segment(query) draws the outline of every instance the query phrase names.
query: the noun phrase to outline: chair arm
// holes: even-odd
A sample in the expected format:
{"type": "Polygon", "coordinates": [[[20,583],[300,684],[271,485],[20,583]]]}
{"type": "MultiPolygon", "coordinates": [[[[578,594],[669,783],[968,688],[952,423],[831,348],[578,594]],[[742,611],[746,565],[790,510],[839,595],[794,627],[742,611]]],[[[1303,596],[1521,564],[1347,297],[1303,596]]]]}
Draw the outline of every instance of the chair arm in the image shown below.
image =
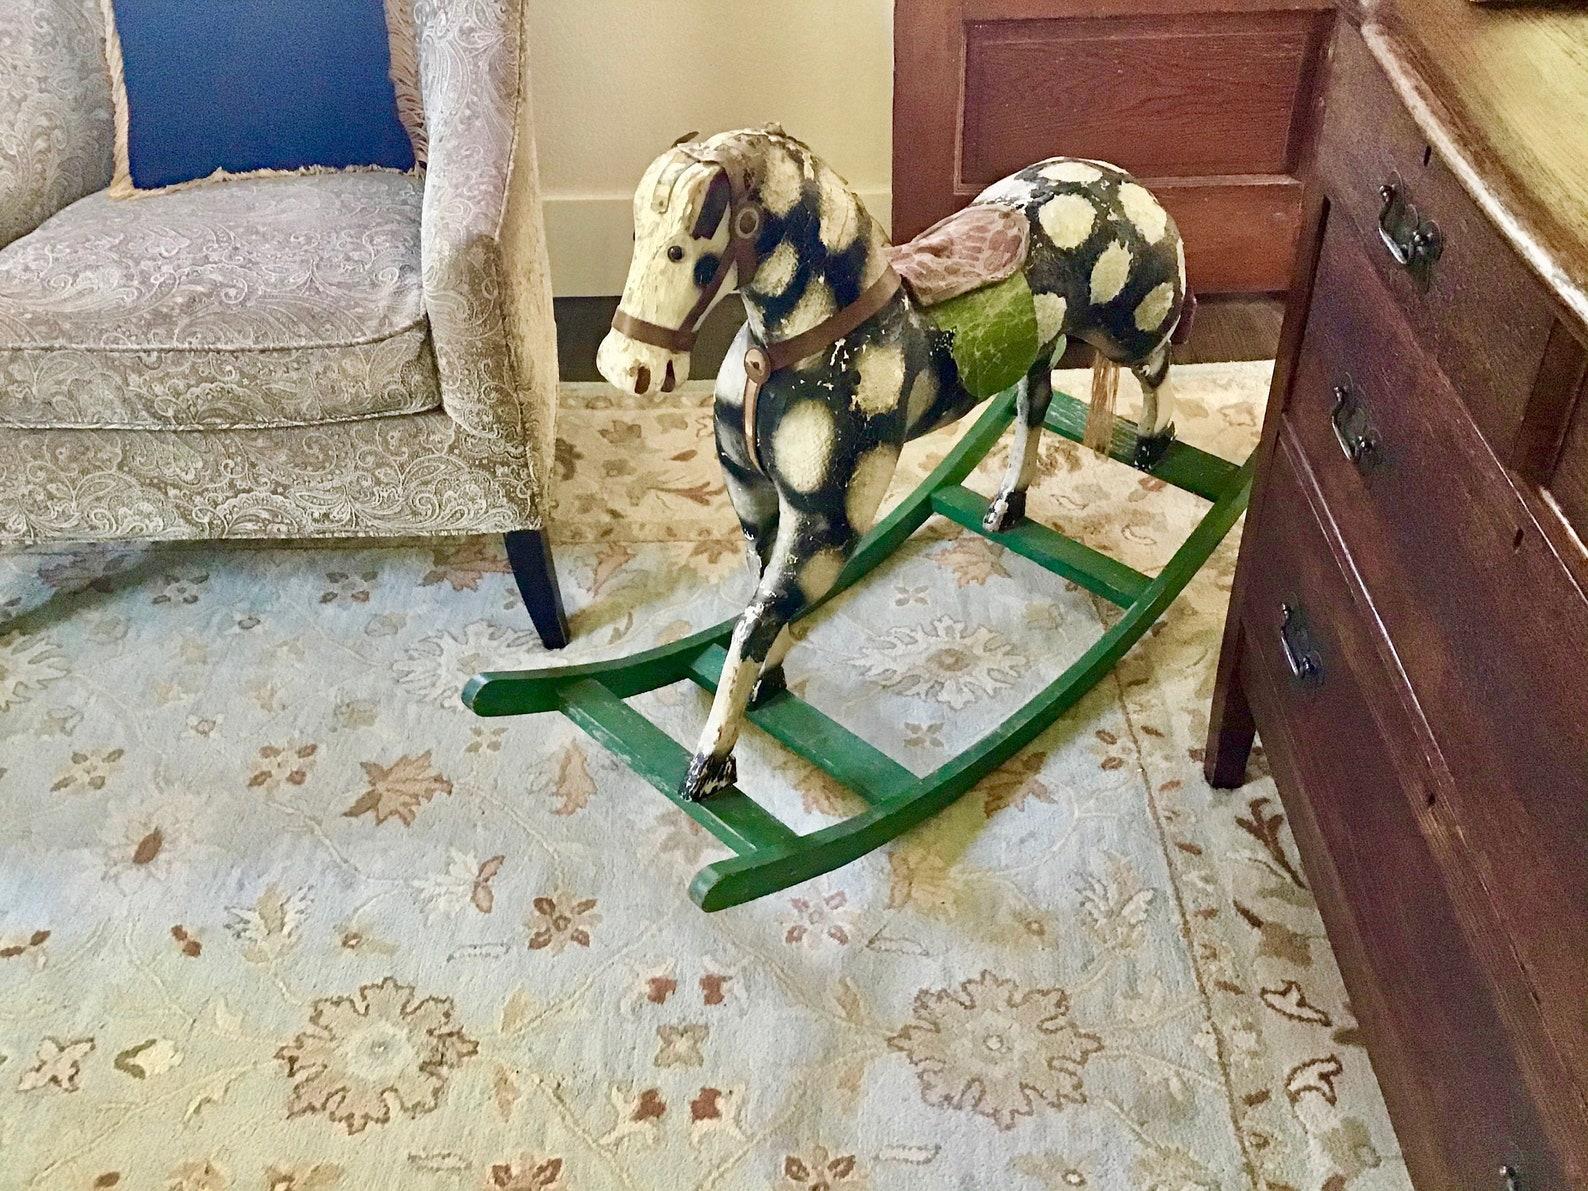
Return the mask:
{"type": "Polygon", "coordinates": [[[109,92],[102,47],[102,20],[95,5],[23,5],[19,13],[4,5],[6,34],[0,37],[0,247],[23,237],[70,203],[109,184],[113,139],[109,92]]]}
{"type": "Polygon", "coordinates": [[[415,7],[429,149],[423,206],[421,251],[425,297],[447,414],[471,432],[522,445],[536,485],[544,498],[549,473],[557,392],[557,358],[531,110],[523,0],[496,0],[464,6],[433,0],[415,7]]]}

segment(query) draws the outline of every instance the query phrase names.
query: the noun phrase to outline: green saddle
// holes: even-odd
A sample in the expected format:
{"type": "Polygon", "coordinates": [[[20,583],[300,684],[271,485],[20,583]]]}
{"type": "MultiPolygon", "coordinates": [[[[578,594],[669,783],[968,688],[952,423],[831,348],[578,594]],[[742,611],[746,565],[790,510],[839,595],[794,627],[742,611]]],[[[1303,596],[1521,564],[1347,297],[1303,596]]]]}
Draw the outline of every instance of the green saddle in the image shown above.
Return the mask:
{"type": "Polygon", "coordinates": [[[986,399],[1020,381],[1034,364],[1040,347],[1033,294],[1023,272],[1016,271],[1005,279],[928,307],[922,312],[950,338],[950,349],[963,387],[977,399],[986,399]]]}
{"type": "Polygon", "coordinates": [[[948,337],[963,386],[978,399],[987,398],[1017,382],[1033,365],[1039,346],[1033,294],[1023,274],[1029,247],[1030,224],[1022,210],[1003,205],[974,203],[942,219],[909,242],[888,250],[892,265],[908,283],[916,304],[948,337]]]}

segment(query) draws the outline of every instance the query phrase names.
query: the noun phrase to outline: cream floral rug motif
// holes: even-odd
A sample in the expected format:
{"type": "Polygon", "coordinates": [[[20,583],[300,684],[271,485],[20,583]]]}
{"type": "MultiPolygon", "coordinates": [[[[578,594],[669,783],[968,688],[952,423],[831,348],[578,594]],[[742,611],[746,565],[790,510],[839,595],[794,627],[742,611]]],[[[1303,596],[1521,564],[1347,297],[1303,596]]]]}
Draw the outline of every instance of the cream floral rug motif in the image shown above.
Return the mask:
{"type": "MultiPolygon", "coordinates": [[[[60,548],[0,557],[0,1187],[196,1191],[554,1191],[771,1188],[777,1191],[999,1191],[1406,1188],[1405,1171],[1274,787],[1260,769],[1241,791],[1211,792],[1199,774],[1205,715],[1235,552],[1229,541],[1158,627],[1064,722],[931,824],[828,877],[711,917],[687,901],[687,881],[719,848],[560,716],[478,721],[459,705],[459,687],[476,669],[547,665],[494,540],[393,546],[60,548]]],[[[795,690],[917,772],[933,769],[1000,721],[1095,639],[1113,610],[1002,550],[936,521],[861,586],[814,618],[788,665],[795,690]]],[[[561,412],[554,534],[577,642],[557,662],[615,656],[683,635],[738,610],[750,586],[711,446],[709,398],[703,385],[645,404],[574,384],[561,412]]],[[[1149,571],[1161,565],[1201,511],[1201,502],[1054,439],[1031,514],[1149,571]]],[[[1236,457],[1255,441],[1268,365],[1182,366],[1178,425],[1189,440],[1236,457]]],[[[742,782],[798,831],[822,827],[854,809],[844,793],[752,731],[742,746],[742,782]]],[[[637,701],[668,732],[692,742],[708,707],[702,692],[677,686],[637,701]]],[[[956,431],[912,447],[897,492],[939,459],[956,431]]],[[[990,492],[1001,451],[972,482],[990,492]]]]}

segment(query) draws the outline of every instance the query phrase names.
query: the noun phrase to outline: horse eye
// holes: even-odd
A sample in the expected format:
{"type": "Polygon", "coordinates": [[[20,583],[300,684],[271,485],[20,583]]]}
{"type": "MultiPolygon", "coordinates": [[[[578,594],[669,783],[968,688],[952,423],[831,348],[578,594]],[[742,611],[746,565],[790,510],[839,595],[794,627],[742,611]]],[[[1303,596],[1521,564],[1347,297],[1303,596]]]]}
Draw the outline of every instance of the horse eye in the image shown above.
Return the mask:
{"type": "Polygon", "coordinates": [[[675,244],[669,247],[667,251],[667,256],[670,261],[679,262],[683,260],[685,255],[684,249],[680,246],[675,244]]]}

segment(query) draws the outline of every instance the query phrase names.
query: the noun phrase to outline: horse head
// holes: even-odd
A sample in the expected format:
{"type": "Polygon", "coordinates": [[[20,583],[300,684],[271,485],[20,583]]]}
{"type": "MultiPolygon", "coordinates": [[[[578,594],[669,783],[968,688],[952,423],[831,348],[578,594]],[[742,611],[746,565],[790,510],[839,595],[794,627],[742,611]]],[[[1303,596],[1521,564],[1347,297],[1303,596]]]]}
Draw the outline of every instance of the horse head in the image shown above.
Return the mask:
{"type": "Polygon", "coordinates": [[[754,269],[754,243],[760,227],[760,209],[746,197],[743,171],[734,154],[714,141],[703,144],[677,144],[654,160],[644,174],[634,197],[634,250],[619,309],[597,355],[597,368],[613,386],[640,395],[670,391],[687,380],[696,329],[715,301],[728,287],[729,275],[739,273],[738,284],[754,269]]]}

